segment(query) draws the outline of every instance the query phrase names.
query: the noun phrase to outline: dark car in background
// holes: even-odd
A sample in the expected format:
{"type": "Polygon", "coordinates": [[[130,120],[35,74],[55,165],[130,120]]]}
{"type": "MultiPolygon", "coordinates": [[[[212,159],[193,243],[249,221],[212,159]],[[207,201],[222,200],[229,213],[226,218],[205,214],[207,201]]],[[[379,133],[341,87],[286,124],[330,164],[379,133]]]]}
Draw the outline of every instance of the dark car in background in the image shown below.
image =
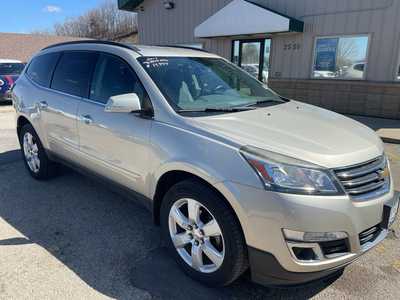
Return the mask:
{"type": "Polygon", "coordinates": [[[4,59],[0,59],[0,103],[2,102],[11,101],[10,91],[15,82],[24,68],[25,64],[17,60],[4,59]]]}

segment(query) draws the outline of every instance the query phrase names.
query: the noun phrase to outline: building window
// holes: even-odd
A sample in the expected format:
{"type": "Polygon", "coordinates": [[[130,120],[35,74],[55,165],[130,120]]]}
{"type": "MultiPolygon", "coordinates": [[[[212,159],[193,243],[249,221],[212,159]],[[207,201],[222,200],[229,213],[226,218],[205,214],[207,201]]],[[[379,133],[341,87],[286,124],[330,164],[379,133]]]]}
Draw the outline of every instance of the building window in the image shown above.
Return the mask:
{"type": "Polygon", "coordinates": [[[400,81],[400,58],[399,60],[398,67],[396,71],[397,71],[396,74],[396,80],[400,81]]]}
{"type": "Polygon", "coordinates": [[[368,49],[369,45],[369,36],[364,35],[362,36],[352,36],[330,37],[320,37],[316,38],[314,52],[314,60],[312,74],[312,78],[323,79],[334,79],[357,80],[362,80],[366,78],[368,49]]]}
{"type": "Polygon", "coordinates": [[[270,61],[271,39],[264,39],[260,40],[234,40],[232,43],[232,54],[231,61],[235,64],[239,66],[246,71],[251,75],[267,84],[269,71],[270,61]]]}

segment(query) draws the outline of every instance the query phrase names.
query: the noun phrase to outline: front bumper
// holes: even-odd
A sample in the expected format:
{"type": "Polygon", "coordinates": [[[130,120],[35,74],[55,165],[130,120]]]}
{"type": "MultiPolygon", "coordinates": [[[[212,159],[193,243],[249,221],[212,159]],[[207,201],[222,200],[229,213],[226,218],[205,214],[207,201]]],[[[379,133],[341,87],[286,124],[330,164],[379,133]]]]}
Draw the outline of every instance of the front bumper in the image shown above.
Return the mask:
{"type": "MultiPolygon", "coordinates": [[[[275,193],[231,182],[225,182],[218,187],[231,202],[241,222],[249,251],[250,264],[252,276],[254,281],[264,284],[280,285],[285,284],[297,284],[310,281],[336,273],[382,241],[388,234],[387,228],[380,228],[385,211],[384,207],[393,207],[398,199],[394,192],[392,187],[388,193],[377,198],[363,201],[351,199],[347,196],[334,196],[330,197],[308,196],[275,193]],[[347,250],[339,255],[334,255],[327,257],[323,254],[319,259],[299,260],[290,249],[290,242],[283,235],[282,229],[288,229],[301,232],[344,232],[348,235],[346,241],[347,250]],[[361,239],[373,228],[378,228],[374,237],[362,243],[361,239]]],[[[320,247],[319,243],[314,243],[314,247],[320,247]]]]}
{"type": "Polygon", "coordinates": [[[338,276],[342,274],[344,267],[348,264],[338,266],[334,268],[313,272],[305,272],[301,273],[288,271],[282,267],[276,258],[270,253],[261,251],[252,247],[248,247],[249,263],[250,263],[252,280],[257,283],[267,286],[289,286],[298,285],[314,281],[323,278],[328,278],[332,276],[338,276]]]}

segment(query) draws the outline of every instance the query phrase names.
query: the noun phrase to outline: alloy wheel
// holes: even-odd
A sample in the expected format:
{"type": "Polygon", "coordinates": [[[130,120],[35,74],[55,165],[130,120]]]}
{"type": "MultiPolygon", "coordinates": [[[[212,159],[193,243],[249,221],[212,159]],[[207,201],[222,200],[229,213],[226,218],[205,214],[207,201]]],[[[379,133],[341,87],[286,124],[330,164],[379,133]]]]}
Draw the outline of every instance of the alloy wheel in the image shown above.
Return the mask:
{"type": "Polygon", "coordinates": [[[199,202],[193,199],[184,198],[177,201],[172,205],[169,214],[169,230],[170,236],[175,247],[181,258],[189,265],[196,270],[203,273],[211,273],[216,271],[222,264],[224,260],[225,252],[224,239],[219,225],[217,221],[207,208],[199,202]]]}
{"type": "Polygon", "coordinates": [[[23,137],[23,149],[25,158],[28,165],[31,171],[35,173],[39,173],[40,169],[39,148],[34,136],[29,132],[26,132],[23,137]]]}

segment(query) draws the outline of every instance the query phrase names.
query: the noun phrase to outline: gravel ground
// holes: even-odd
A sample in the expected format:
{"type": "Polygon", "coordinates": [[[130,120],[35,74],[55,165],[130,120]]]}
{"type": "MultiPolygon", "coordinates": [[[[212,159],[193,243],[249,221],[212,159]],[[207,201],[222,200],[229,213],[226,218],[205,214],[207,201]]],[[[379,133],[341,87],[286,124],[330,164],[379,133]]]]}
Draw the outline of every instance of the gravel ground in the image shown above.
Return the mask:
{"type": "MultiPolygon", "coordinates": [[[[218,289],[209,289],[193,281],[184,275],[166,253],[160,241],[160,229],[152,224],[150,213],[133,202],[125,199],[98,183],[69,170],[65,170],[61,176],[48,182],[37,182],[29,177],[20,159],[19,149],[15,135],[13,115],[8,106],[0,106],[0,299],[193,299],[304,299],[309,298],[328,299],[400,299],[400,240],[394,233],[380,245],[347,268],[344,274],[335,280],[318,282],[295,288],[281,289],[265,288],[254,284],[243,278],[230,287],[218,289]]],[[[396,189],[400,191],[400,145],[386,144],[386,148],[392,162],[392,167],[396,182],[396,189]]],[[[395,230],[400,234],[399,219],[395,225],[395,230]]]]}

